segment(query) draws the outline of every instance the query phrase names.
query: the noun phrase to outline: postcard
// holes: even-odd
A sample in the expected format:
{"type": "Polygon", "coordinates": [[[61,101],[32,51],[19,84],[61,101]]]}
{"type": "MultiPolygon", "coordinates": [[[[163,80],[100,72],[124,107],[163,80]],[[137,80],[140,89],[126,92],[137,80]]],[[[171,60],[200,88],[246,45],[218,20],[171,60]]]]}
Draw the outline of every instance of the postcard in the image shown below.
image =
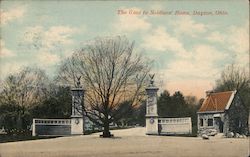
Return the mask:
{"type": "Polygon", "coordinates": [[[248,0],[230,1],[219,0],[215,1],[200,0],[134,1],[92,1],[88,0],[18,1],[1,0],[0,5],[0,113],[0,157],[72,157],[79,156],[110,157],[114,156],[131,157],[148,156],[203,157],[220,156],[249,157],[250,153],[249,149],[250,121],[249,111],[250,107],[249,93],[250,89],[249,70],[249,6],[248,0]]]}

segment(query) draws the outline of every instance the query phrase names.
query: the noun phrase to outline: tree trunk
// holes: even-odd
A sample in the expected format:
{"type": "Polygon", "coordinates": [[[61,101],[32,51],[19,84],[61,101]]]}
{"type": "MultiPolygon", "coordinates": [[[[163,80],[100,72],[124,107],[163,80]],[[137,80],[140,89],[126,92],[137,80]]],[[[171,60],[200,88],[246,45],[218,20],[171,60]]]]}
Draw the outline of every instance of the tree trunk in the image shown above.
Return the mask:
{"type": "Polygon", "coordinates": [[[107,120],[105,120],[104,124],[104,128],[102,137],[107,138],[107,137],[111,137],[111,135],[109,129],[110,129],[109,126],[109,121],[107,120]]]}

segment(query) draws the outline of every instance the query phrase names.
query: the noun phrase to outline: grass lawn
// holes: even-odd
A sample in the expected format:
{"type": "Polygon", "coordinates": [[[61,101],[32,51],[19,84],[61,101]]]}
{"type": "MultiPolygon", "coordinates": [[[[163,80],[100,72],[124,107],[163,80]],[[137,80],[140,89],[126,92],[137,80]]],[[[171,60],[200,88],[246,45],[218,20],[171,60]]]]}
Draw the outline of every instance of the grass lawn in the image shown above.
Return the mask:
{"type": "Polygon", "coordinates": [[[10,142],[23,141],[30,140],[45,139],[59,137],[57,136],[48,136],[50,137],[42,136],[34,136],[25,134],[23,135],[0,135],[0,143],[10,142]]]}

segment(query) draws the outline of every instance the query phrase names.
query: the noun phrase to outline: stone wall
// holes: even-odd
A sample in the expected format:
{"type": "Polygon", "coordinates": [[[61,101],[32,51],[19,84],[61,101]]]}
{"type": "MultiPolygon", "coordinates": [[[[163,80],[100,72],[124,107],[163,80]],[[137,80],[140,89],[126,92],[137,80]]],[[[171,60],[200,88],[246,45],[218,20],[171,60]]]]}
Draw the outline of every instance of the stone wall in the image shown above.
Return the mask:
{"type": "Polygon", "coordinates": [[[63,136],[70,135],[71,133],[71,120],[69,119],[33,119],[32,130],[32,136],[63,136]]]}
{"type": "MultiPolygon", "coordinates": [[[[220,132],[220,127],[216,119],[216,118],[220,118],[221,120],[224,124],[225,126],[225,120],[224,113],[222,112],[220,113],[198,113],[198,119],[197,123],[198,127],[198,135],[199,135],[206,130],[210,129],[214,129],[218,132],[220,132]],[[213,119],[213,124],[212,126],[208,126],[208,119],[213,119]],[[201,119],[203,119],[203,126],[201,126],[201,119]]],[[[224,127],[223,125],[223,129],[224,131],[224,127]]]]}
{"type": "Polygon", "coordinates": [[[224,135],[226,135],[230,132],[242,134],[247,134],[249,130],[248,129],[248,122],[249,114],[246,107],[245,107],[240,98],[237,94],[231,104],[229,108],[229,109],[224,112],[218,113],[219,112],[209,113],[198,113],[198,124],[197,122],[198,128],[198,133],[199,135],[206,130],[211,129],[216,129],[218,133],[220,130],[219,125],[220,124],[216,123],[216,117],[220,117],[220,118],[223,123],[223,131],[224,135]],[[213,126],[208,126],[208,119],[213,119],[213,126]],[[201,123],[200,119],[203,119],[203,126],[200,125],[201,123]]]}
{"type": "Polygon", "coordinates": [[[242,102],[239,96],[237,94],[233,101],[230,107],[226,113],[226,117],[228,122],[227,125],[228,127],[226,132],[224,133],[232,132],[242,134],[247,134],[248,132],[248,113],[247,109],[242,102]]]}
{"type": "Polygon", "coordinates": [[[161,128],[160,134],[192,134],[192,126],[191,117],[187,117],[183,118],[159,118],[159,124],[161,128]]]}
{"type": "Polygon", "coordinates": [[[39,137],[39,135],[52,136],[52,135],[59,136],[71,135],[71,126],[69,125],[37,125],[36,128],[36,133],[39,137]]]}

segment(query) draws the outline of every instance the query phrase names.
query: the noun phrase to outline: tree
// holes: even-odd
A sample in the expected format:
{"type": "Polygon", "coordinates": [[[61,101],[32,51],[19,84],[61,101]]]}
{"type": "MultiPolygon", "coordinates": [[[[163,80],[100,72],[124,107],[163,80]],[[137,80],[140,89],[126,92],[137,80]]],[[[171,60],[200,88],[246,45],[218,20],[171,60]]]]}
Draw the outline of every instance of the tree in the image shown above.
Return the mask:
{"type": "Polygon", "coordinates": [[[49,87],[49,89],[48,93],[46,97],[42,102],[35,105],[30,108],[30,112],[31,112],[33,118],[66,118],[70,117],[71,113],[71,92],[69,87],[67,87],[57,86],[52,84],[49,87]]]}
{"type": "Polygon", "coordinates": [[[172,116],[173,111],[172,109],[172,105],[170,93],[166,90],[164,90],[162,94],[161,92],[159,99],[158,100],[158,112],[159,116],[172,116]]]}
{"type": "Polygon", "coordinates": [[[177,117],[186,116],[187,114],[187,110],[188,106],[186,104],[183,94],[179,91],[178,91],[174,93],[172,97],[172,103],[174,108],[172,109],[174,110],[176,115],[174,116],[177,117]]]}
{"type": "Polygon", "coordinates": [[[201,106],[204,100],[203,98],[202,98],[198,100],[197,99],[195,96],[186,96],[185,99],[186,105],[187,103],[186,116],[190,116],[192,120],[192,134],[195,135],[196,135],[198,130],[197,121],[197,112],[201,106]]]}
{"type": "Polygon", "coordinates": [[[221,74],[221,76],[216,82],[215,91],[219,92],[224,91],[238,90],[237,91],[248,109],[249,111],[250,107],[250,99],[249,95],[250,91],[250,79],[248,74],[246,70],[245,69],[240,67],[233,64],[224,69],[221,74]]]}
{"type": "Polygon", "coordinates": [[[219,78],[216,82],[216,90],[222,91],[227,90],[236,90],[240,91],[243,90],[248,87],[249,89],[249,86],[250,80],[248,75],[245,69],[234,65],[234,64],[227,66],[223,71],[222,71],[220,79],[219,78]]]}
{"type": "Polygon", "coordinates": [[[40,69],[36,68],[32,68],[26,67],[21,71],[17,73],[8,76],[3,83],[3,89],[0,94],[0,103],[1,111],[0,118],[3,124],[8,127],[8,124],[12,124],[9,126],[21,129],[25,129],[30,122],[29,117],[30,119],[30,114],[28,111],[30,107],[36,104],[41,102],[44,98],[46,94],[45,89],[40,87],[45,87],[48,80],[47,76],[46,76],[45,72],[40,69]],[[13,120],[11,123],[7,123],[6,119],[13,120]]]}
{"type": "MultiPolygon", "coordinates": [[[[62,64],[59,73],[58,79],[65,83],[71,84],[76,86],[77,77],[81,76],[84,87],[86,91],[85,96],[85,105],[83,105],[83,114],[89,118],[90,120],[104,128],[103,133],[103,137],[110,137],[109,124],[122,118],[126,112],[121,112],[120,106],[123,106],[125,102],[132,107],[137,105],[144,93],[144,89],[143,89],[146,77],[149,72],[149,65],[142,56],[134,53],[134,42],[129,42],[126,37],[116,36],[118,37],[106,38],[97,38],[92,42],[86,45],[81,49],[73,54],[73,56],[62,64]]],[[[130,107],[127,108],[129,111],[130,107]]]]}
{"type": "Polygon", "coordinates": [[[193,134],[196,134],[197,130],[197,112],[201,105],[203,101],[203,99],[200,99],[199,102],[195,96],[186,96],[184,97],[182,93],[179,91],[176,92],[171,96],[169,92],[165,90],[160,96],[157,103],[159,116],[164,117],[187,117],[185,116],[191,117],[192,121],[192,130],[193,134]]]}
{"type": "Polygon", "coordinates": [[[191,116],[194,106],[197,106],[197,102],[196,98],[192,96],[184,97],[182,93],[179,91],[175,92],[171,97],[169,93],[169,92],[165,90],[160,96],[158,102],[158,112],[160,116],[167,117],[178,117],[191,116]]]}
{"type": "Polygon", "coordinates": [[[134,113],[134,114],[136,118],[135,120],[137,125],[138,124],[141,126],[145,126],[146,124],[145,118],[147,117],[145,117],[146,113],[146,101],[143,101],[141,105],[137,108],[136,109],[134,113]]]}

